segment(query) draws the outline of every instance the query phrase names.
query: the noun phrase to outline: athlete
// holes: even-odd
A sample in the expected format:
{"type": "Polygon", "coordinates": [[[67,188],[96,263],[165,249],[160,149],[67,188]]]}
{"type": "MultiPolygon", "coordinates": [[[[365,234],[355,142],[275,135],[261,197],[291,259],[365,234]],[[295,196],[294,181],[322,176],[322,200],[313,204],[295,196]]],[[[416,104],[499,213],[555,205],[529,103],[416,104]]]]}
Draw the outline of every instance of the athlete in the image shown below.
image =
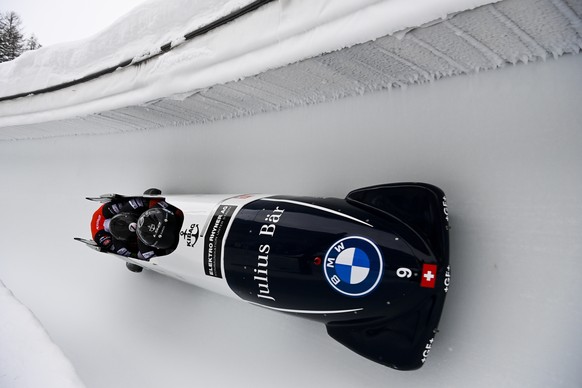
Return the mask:
{"type": "Polygon", "coordinates": [[[181,211],[160,198],[131,197],[112,201],[104,204],[94,213],[91,223],[92,238],[103,251],[146,261],[150,261],[152,257],[166,255],[174,249],[175,235],[179,229],[183,216],[181,211]]]}

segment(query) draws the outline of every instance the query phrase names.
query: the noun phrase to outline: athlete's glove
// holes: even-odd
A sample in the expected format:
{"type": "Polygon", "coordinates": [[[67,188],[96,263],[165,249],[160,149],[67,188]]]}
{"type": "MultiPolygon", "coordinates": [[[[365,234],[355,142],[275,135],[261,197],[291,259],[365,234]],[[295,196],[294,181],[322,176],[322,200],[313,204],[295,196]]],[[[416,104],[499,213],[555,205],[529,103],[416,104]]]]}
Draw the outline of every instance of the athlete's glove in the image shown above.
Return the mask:
{"type": "Polygon", "coordinates": [[[96,233],[94,239],[97,244],[102,250],[103,251],[107,251],[111,245],[112,243],[112,238],[111,234],[103,230],[101,230],[96,233]]]}

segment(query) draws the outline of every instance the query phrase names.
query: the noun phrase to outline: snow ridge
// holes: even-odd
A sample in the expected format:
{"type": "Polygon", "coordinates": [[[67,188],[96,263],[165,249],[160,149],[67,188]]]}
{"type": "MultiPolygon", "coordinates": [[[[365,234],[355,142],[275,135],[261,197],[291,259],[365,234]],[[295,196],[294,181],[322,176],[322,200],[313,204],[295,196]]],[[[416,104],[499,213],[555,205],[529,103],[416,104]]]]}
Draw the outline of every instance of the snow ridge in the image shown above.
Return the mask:
{"type": "Polygon", "coordinates": [[[83,388],[84,384],[80,380],[70,362],[63,353],[52,341],[40,323],[28,308],[21,304],[0,280],[0,345],[0,386],[14,388],[36,387],[55,388],[83,388]]]}
{"type": "MultiPolygon", "coordinates": [[[[523,16],[523,9],[531,3],[526,0],[508,0],[455,14],[448,19],[374,40],[270,70],[248,77],[154,100],[144,104],[129,106],[76,118],[38,124],[8,126],[0,130],[0,140],[49,137],[76,134],[102,134],[206,123],[224,119],[230,119],[329,101],[395,87],[400,88],[434,81],[445,77],[473,73],[570,54],[577,54],[582,47],[582,38],[569,20],[550,0],[537,0],[535,8],[529,7],[531,15],[523,16]]],[[[126,71],[136,78],[140,76],[139,68],[126,71]]],[[[0,117],[0,125],[7,120],[0,117]]]]}
{"type": "MultiPolygon", "coordinates": [[[[412,4],[405,0],[351,0],[339,2],[329,0],[293,1],[272,2],[234,22],[182,44],[175,49],[137,66],[126,67],[81,85],[54,92],[50,96],[34,95],[0,103],[0,126],[28,124],[69,118],[152,102],[168,96],[190,94],[221,84],[238,80],[303,60],[382,37],[409,28],[419,26],[456,12],[492,2],[488,0],[448,0],[437,3],[427,0],[412,4]]],[[[250,2],[224,0],[216,4],[208,0],[187,7],[184,0],[170,2],[152,0],[94,40],[82,42],[58,49],[35,52],[6,66],[0,66],[0,88],[5,96],[22,93],[81,78],[132,58],[141,59],[155,54],[169,42],[178,42],[190,31],[213,22],[250,2]],[[116,42],[124,37],[131,40],[119,46],[116,42]],[[173,12],[179,14],[177,21],[168,15],[173,12]]]]}

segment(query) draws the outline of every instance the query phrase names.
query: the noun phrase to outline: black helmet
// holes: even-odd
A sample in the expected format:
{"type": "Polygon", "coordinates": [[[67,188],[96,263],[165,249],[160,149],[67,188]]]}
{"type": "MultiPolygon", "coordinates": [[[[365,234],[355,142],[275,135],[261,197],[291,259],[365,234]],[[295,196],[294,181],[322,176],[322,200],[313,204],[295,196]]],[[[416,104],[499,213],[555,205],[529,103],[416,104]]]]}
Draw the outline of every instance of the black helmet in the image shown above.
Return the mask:
{"type": "Polygon", "coordinates": [[[137,231],[137,235],[142,242],[149,246],[160,249],[168,249],[174,244],[175,240],[177,226],[178,222],[174,213],[166,209],[156,207],[146,211],[139,217],[137,231]]]}
{"type": "Polygon", "coordinates": [[[97,232],[94,238],[94,240],[100,248],[108,248],[112,242],[111,234],[102,229],[97,232]]]}
{"type": "Polygon", "coordinates": [[[138,218],[135,214],[127,212],[123,212],[116,215],[110,220],[109,225],[109,230],[112,236],[116,239],[124,241],[129,240],[133,236],[135,236],[137,225],[138,218]]]}

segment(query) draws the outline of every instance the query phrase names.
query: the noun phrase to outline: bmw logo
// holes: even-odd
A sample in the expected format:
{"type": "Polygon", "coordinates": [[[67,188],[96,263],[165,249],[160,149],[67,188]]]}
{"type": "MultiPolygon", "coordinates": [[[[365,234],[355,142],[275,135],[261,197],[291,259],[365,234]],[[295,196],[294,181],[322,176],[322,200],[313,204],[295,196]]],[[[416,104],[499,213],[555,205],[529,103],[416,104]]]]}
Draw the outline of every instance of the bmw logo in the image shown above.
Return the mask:
{"type": "Polygon", "coordinates": [[[358,296],[363,296],[369,293],[379,284],[383,271],[383,260],[382,255],[378,247],[371,241],[362,237],[351,236],[342,239],[333,244],[326,254],[324,264],[324,274],[329,284],[337,291],[345,295],[357,297],[358,296]]]}

